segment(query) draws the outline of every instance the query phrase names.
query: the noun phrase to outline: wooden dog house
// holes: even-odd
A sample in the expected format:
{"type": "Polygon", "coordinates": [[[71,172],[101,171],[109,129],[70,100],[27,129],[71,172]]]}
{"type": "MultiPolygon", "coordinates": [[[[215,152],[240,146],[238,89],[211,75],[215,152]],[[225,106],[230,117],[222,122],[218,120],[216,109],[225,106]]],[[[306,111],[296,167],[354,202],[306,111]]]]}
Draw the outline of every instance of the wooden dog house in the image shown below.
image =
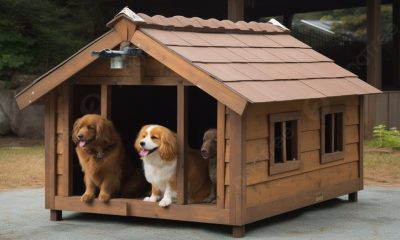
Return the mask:
{"type": "Polygon", "coordinates": [[[356,200],[357,192],[363,188],[363,95],[380,92],[295,38],[282,26],[269,23],[219,21],[215,19],[204,20],[199,18],[150,16],[134,13],[125,7],[108,25],[112,29],[38,79],[16,96],[21,109],[34,103],[45,104],[45,130],[46,164],[45,207],[50,210],[52,220],[60,220],[62,210],[118,215],[145,217],[232,225],[234,236],[244,235],[244,225],[258,220],[347,194],[351,200],[356,200]],[[156,122],[177,131],[179,144],[178,175],[178,201],[165,209],[153,203],[144,202],[139,199],[112,199],[108,205],[95,200],[91,205],[80,202],[79,197],[82,192],[82,177],[71,140],[71,126],[76,118],[91,112],[97,112],[111,119],[124,138],[132,142],[141,125],[156,122]],[[201,143],[203,131],[210,127],[217,127],[218,133],[217,150],[217,204],[186,204],[185,157],[186,146],[198,147],[201,143]],[[109,59],[92,56],[91,52],[106,49],[116,49],[130,44],[142,50],[140,57],[127,57],[125,69],[109,69],[109,59]]]}

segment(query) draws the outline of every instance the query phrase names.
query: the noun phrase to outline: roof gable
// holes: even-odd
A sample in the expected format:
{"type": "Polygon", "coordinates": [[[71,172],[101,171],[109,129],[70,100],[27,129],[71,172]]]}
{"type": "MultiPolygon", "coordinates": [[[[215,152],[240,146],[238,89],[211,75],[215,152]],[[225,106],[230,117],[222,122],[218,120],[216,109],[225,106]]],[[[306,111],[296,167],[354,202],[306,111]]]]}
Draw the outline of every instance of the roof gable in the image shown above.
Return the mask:
{"type": "Polygon", "coordinates": [[[113,28],[106,37],[95,41],[53,70],[41,77],[32,85],[17,96],[18,103],[21,108],[25,107],[61,83],[96,59],[90,56],[91,51],[107,48],[111,48],[123,41],[129,41],[160,62],[235,111],[240,114],[244,111],[247,102],[268,102],[281,101],[376,93],[381,92],[370,86],[345,69],[338,66],[330,59],[313,50],[307,45],[288,34],[288,30],[278,24],[267,23],[219,21],[215,19],[186,18],[181,16],[177,16],[168,18],[158,15],[151,17],[144,14],[136,14],[126,7],[110,21],[107,25],[113,28]],[[81,64],[77,66],[70,63],[75,61],[81,64]],[[37,95],[33,94],[38,89],[42,89],[37,95]],[[85,59],[78,62],[77,57],[85,59]],[[46,85],[50,83],[50,87],[42,88],[46,85]]]}

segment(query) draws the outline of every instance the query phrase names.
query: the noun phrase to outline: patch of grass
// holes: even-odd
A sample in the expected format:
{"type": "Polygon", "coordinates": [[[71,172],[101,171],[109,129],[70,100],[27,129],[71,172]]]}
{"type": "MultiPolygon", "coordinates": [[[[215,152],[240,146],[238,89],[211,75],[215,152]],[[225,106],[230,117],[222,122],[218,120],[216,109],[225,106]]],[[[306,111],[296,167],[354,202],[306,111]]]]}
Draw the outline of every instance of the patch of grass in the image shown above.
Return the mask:
{"type": "Polygon", "coordinates": [[[395,149],[400,150],[400,133],[396,128],[392,128],[386,129],[388,128],[384,125],[378,125],[374,127],[373,132],[373,138],[370,144],[372,144],[376,147],[382,148],[383,147],[389,147],[395,149]]]}
{"type": "Polygon", "coordinates": [[[0,189],[7,189],[21,187],[44,187],[44,146],[29,146],[27,147],[0,147],[0,189]]]}

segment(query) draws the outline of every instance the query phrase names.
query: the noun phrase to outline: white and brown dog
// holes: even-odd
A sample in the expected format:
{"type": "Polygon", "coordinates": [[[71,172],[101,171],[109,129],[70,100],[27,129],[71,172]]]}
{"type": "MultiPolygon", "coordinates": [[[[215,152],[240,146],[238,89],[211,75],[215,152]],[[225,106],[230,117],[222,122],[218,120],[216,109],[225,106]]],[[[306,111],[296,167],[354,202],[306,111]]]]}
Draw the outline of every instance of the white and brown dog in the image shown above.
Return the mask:
{"type": "MultiPolygon", "coordinates": [[[[152,192],[150,197],[145,197],[143,201],[156,202],[160,199],[159,206],[167,207],[177,198],[176,182],[177,148],[177,139],[176,134],[167,128],[159,125],[147,125],[142,127],[136,139],[135,147],[142,159],[146,180],[152,184],[152,192]]],[[[200,152],[193,149],[190,149],[186,158],[187,170],[189,203],[200,202],[207,197],[210,191],[210,183],[207,172],[207,165],[205,161],[201,159],[200,152]]]]}

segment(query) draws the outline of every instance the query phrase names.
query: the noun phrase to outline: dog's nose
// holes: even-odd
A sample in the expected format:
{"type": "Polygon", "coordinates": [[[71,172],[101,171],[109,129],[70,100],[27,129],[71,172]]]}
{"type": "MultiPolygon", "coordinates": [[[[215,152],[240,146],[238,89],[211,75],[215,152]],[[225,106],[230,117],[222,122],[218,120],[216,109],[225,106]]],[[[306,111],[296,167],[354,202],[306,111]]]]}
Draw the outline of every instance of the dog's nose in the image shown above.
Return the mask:
{"type": "Polygon", "coordinates": [[[82,139],[83,138],[83,134],[79,134],[77,137],[79,138],[77,139],[82,139]]]}
{"type": "Polygon", "coordinates": [[[141,145],[143,147],[145,144],[144,140],[143,142],[142,140],[140,143],[140,147],[141,145]]]}
{"type": "Polygon", "coordinates": [[[201,149],[201,153],[204,154],[208,153],[207,152],[207,150],[203,149],[201,149]]]}

